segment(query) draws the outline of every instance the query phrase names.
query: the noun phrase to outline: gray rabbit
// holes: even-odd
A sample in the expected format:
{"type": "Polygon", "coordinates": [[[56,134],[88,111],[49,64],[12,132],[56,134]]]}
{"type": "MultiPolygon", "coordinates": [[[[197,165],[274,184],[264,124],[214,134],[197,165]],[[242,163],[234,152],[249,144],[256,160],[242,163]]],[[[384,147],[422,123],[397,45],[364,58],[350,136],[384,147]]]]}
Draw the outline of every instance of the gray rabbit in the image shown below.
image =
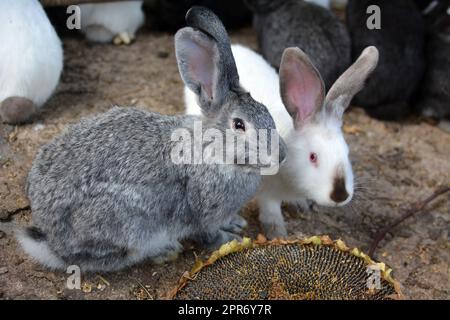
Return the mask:
{"type": "Polygon", "coordinates": [[[420,12],[413,0],[349,0],[347,8],[347,23],[352,41],[352,53],[355,58],[366,46],[375,46],[379,49],[380,59],[377,68],[368,80],[365,87],[354,99],[354,104],[361,106],[373,117],[385,120],[402,120],[412,111],[411,101],[424,72],[425,64],[424,46],[425,42],[425,24],[420,12]],[[366,11],[372,5],[377,5],[380,9],[381,29],[368,29],[367,24],[370,15],[366,11]]]}
{"type": "Polygon", "coordinates": [[[426,15],[429,22],[428,29],[428,36],[426,50],[427,67],[423,81],[421,83],[418,102],[416,106],[418,110],[425,116],[441,120],[450,118],[450,23],[450,1],[442,1],[443,9],[438,12],[430,12],[426,15]]]}
{"type": "MultiPolygon", "coordinates": [[[[240,239],[238,234],[247,223],[238,214],[239,210],[256,192],[261,180],[260,171],[262,164],[175,164],[171,157],[175,142],[171,138],[173,131],[182,128],[192,133],[194,125],[202,118],[193,116],[167,116],[136,109],[116,107],[106,113],[84,120],[70,128],[40,150],[28,175],[27,192],[31,203],[33,226],[19,233],[19,239],[25,251],[36,260],[50,268],[59,269],[75,264],[85,271],[111,271],[121,269],[146,259],[161,262],[173,257],[181,250],[180,240],[191,239],[209,247],[214,248],[233,239],[240,239]]],[[[226,30],[216,15],[203,7],[193,7],[186,15],[187,26],[175,34],[175,48],[180,73],[186,85],[197,94],[205,117],[202,121],[203,130],[213,128],[223,133],[231,130],[233,136],[246,135],[245,126],[260,129],[275,130],[275,124],[266,107],[252,99],[239,85],[239,79],[226,30]]],[[[270,160],[282,161],[285,156],[284,142],[279,138],[279,158],[270,160]]],[[[248,144],[246,150],[256,147],[248,144]]]]}
{"type": "Polygon", "coordinates": [[[327,90],[347,68],[351,63],[351,49],[350,38],[346,28],[332,12],[318,5],[300,0],[277,0],[273,1],[263,0],[246,0],[247,4],[255,14],[254,22],[257,33],[259,46],[262,54],[274,67],[279,68],[283,50],[288,47],[300,47],[310,58],[322,76],[327,90]]]}

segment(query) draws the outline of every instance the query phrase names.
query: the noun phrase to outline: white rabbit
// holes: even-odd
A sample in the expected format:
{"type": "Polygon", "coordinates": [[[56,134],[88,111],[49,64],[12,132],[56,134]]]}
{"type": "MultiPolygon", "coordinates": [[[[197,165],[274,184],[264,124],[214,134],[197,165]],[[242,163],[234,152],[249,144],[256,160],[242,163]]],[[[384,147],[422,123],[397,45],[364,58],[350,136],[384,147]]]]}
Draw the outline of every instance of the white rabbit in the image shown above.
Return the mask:
{"type": "Polygon", "coordinates": [[[0,46],[0,117],[4,122],[16,124],[27,121],[48,99],[58,84],[63,65],[63,55],[61,42],[38,0],[0,0],[0,20],[2,24],[0,31],[0,38],[2,42],[0,46]]]}
{"type": "Polygon", "coordinates": [[[138,28],[142,26],[145,18],[142,9],[143,1],[123,1],[119,2],[110,2],[95,4],[85,4],[79,5],[81,12],[81,30],[90,41],[105,43],[110,42],[114,39],[114,43],[123,43],[127,44],[133,39],[138,28]]]}
{"type": "MultiPolygon", "coordinates": [[[[360,57],[334,84],[325,99],[324,85],[320,75],[307,56],[299,48],[290,48],[285,50],[280,68],[280,80],[275,70],[260,55],[245,47],[233,44],[232,50],[240,77],[241,86],[249,91],[256,100],[266,105],[274,120],[281,136],[285,141],[288,149],[286,162],[282,166],[277,175],[264,177],[262,186],[256,198],[260,209],[260,218],[266,234],[270,238],[286,236],[286,230],[281,210],[282,201],[299,204],[304,207],[306,200],[312,200],[322,206],[342,206],[351,201],[353,194],[353,174],[349,156],[349,151],[341,129],[343,112],[348,106],[353,96],[361,89],[366,78],[376,66],[378,59],[378,50],[374,47],[367,48],[360,57]]],[[[188,114],[202,114],[190,89],[185,88],[186,110],[188,114]]]]}

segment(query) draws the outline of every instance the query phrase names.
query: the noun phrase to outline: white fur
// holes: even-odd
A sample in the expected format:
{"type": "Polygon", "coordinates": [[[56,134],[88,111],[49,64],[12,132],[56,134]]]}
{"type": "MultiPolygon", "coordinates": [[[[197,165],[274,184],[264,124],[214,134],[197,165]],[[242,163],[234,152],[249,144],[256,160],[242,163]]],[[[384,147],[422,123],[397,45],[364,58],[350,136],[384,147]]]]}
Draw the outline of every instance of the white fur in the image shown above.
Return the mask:
{"type": "Polygon", "coordinates": [[[45,241],[39,242],[33,239],[26,235],[22,230],[17,233],[17,238],[22,247],[24,251],[36,261],[45,266],[51,269],[61,269],[65,266],[64,262],[57,257],[50,249],[45,241]]]}
{"type": "MultiPolygon", "coordinates": [[[[266,105],[274,120],[279,133],[285,141],[288,149],[286,161],[281,167],[277,175],[271,176],[264,176],[262,187],[256,198],[260,209],[260,221],[265,225],[273,225],[276,229],[270,234],[274,236],[282,236],[287,235],[281,211],[281,202],[304,203],[306,199],[312,200],[323,206],[338,206],[330,197],[332,190],[336,170],[340,170],[344,173],[349,199],[338,205],[345,205],[350,201],[353,195],[353,176],[352,167],[348,157],[348,148],[341,129],[341,121],[324,112],[317,123],[310,123],[300,129],[296,130],[291,117],[287,111],[280,97],[279,78],[274,68],[269,65],[258,53],[240,45],[232,45],[232,49],[235,59],[242,87],[249,91],[254,99],[266,105]],[[318,155],[319,163],[317,169],[310,161],[309,156],[312,151],[318,155]]],[[[189,89],[185,88],[185,97],[186,113],[201,115],[201,110],[198,105],[195,96],[189,89]]]]}
{"type": "Polygon", "coordinates": [[[331,8],[330,7],[330,0],[304,0],[307,2],[313,3],[323,7],[327,9],[331,8]]]}
{"type": "Polygon", "coordinates": [[[0,102],[9,97],[16,96],[30,99],[37,107],[41,107],[51,95],[58,84],[63,65],[63,56],[61,42],[38,0],[0,0],[0,20],[2,25],[0,29],[0,102]]]}
{"type": "Polygon", "coordinates": [[[144,14],[142,10],[142,5],[143,1],[125,1],[121,2],[114,2],[95,4],[85,4],[79,5],[81,12],[81,29],[86,35],[89,40],[97,42],[110,42],[117,35],[121,33],[127,33],[131,36],[134,37],[136,31],[144,22],[144,14]]]}

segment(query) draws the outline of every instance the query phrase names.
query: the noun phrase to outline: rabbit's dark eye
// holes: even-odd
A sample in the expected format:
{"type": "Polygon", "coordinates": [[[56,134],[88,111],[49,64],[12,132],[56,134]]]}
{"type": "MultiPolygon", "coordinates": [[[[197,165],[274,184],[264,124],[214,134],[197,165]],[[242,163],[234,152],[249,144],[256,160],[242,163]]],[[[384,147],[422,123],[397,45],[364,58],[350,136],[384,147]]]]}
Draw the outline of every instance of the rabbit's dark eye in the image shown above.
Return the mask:
{"type": "Polygon", "coordinates": [[[245,131],[245,125],[243,120],[238,118],[234,118],[236,119],[233,119],[233,126],[235,130],[240,130],[245,131]]]}
{"type": "Polygon", "coordinates": [[[309,157],[311,162],[314,164],[316,164],[318,159],[318,157],[316,153],[312,152],[311,152],[309,157]]]}

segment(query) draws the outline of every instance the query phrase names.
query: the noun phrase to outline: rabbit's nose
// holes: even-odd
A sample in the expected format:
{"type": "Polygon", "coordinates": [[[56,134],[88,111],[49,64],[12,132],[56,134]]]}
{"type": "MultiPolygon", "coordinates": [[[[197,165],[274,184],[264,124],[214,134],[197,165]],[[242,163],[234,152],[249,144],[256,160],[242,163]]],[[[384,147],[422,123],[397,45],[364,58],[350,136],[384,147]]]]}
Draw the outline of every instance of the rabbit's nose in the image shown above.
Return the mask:
{"type": "Polygon", "coordinates": [[[330,198],[335,202],[339,204],[340,203],[344,202],[348,199],[349,195],[346,189],[345,182],[345,178],[341,177],[335,177],[333,185],[333,189],[330,195],[330,198]]]}

